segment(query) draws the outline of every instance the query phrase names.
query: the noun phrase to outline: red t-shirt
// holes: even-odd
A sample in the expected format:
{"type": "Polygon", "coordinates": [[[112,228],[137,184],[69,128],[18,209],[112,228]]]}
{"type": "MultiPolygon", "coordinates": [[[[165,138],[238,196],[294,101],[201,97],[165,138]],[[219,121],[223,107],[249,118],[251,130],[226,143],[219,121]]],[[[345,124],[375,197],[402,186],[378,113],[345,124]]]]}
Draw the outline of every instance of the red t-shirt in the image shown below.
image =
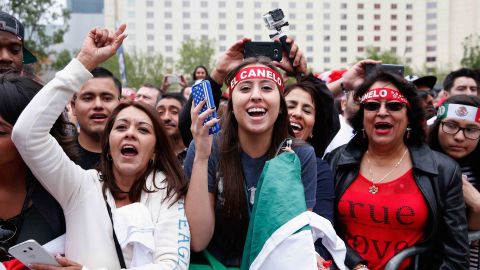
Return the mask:
{"type": "MultiPolygon", "coordinates": [[[[360,174],[347,189],[339,201],[338,214],[345,233],[344,238],[347,244],[355,250],[368,262],[369,269],[383,269],[388,261],[396,254],[406,248],[412,246],[423,238],[428,212],[427,206],[423,196],[416,184],[411,169],[403,175],[397,179],[387,183],[376,184],[379,191],[375,194],[368,193],[372,183],[360,174]]],[[[399,269],[405,269],[410,263],[410,259],[403,263],[399,269]]]]}

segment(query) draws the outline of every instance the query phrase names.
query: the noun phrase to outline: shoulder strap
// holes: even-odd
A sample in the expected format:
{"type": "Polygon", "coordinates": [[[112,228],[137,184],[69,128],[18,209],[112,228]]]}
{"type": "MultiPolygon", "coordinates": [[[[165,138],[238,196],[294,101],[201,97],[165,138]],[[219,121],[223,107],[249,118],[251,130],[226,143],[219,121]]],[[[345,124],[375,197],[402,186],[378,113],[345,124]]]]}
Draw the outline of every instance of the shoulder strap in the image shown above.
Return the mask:
{"type": "Polygon", "coordinates": [[[122,269],[126,269],[126,266],[123,254],[117,238],[115,232],[114,226],[113,225],[113,221],[111,209],[109,205],[105,199],[105,201],[108,212],[112,225],[113,237],[115,245],[116,251],[119,261],[121,268],[122,269]]]}

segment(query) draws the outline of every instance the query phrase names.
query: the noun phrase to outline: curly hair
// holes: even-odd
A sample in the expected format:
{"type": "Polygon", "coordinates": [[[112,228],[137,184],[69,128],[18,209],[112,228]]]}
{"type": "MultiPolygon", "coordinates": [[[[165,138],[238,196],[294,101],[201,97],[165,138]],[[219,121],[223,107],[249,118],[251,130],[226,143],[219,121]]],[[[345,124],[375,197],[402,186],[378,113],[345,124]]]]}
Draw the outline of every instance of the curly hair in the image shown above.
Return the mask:
{"type": "MultiPolygon", "coordinates": [[[[420,104],[420,99],[418,96],[416,87],[403,78],[395,74],[378,69],[372,72],[359,87],[355,90],[354,97],[355,100],[360,100],[363,94],[365,94],[375,82],[384,82],[393,84],[408,101],[410,105],[407,108],[407,115],[410,129],[410,136],[403,137],[406,145],[422,145],[425,141],[425,133],[424,129],[425,121],[423,110],[420,104]]],[[[362,134],[364,114],[363,105],[360,103],[360,108],[356,114],[352,118],[352,126],[356,134],[352,139],[352,144],[362,147],[366,150],[368,143],[368,139],[364,139],[362,134]]]]}

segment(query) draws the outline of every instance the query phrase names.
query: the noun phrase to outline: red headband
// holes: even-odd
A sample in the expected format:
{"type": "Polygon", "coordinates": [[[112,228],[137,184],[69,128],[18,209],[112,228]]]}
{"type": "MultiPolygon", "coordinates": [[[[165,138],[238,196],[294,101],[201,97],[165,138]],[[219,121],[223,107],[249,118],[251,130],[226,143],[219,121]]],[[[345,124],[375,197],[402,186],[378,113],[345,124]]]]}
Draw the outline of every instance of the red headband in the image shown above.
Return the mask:
{"type": "Polygon", "coordinates": [[[361,99],[361,103],[364,103],[371,100],[378,100],[382,99],[389,100],[394,100],[399,102],[404,103],[409,107],[409,103],[407,99],[397,90],[389,88],[374,88],[376,89],[371,89],[366,92],[362,97],[361,99]]]}
{"type": "Polygon", "coordinates": [[[230,96],[235,87],[242,81],[249,79],[255,79],[260,78],[269,80],[275,83],[283,93],[284,87],[284,83],[282,78],[279,73],[272,69],[268,67],[264,66],[249,66],[243,68],[236,73],[234,79],[230,82],[229,91],[230,96]]]}

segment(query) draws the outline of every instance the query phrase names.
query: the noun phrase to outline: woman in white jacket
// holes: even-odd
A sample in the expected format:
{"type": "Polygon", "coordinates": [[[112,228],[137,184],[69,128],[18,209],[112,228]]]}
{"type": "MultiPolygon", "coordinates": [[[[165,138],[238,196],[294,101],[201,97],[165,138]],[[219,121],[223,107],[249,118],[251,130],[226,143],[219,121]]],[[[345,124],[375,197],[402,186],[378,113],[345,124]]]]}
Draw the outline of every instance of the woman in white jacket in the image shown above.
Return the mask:
{"type": "MultiPolygon", "coordinates": [[[[113,269],[126,268],[151,269],[187,269],[190,255],[190,237],[188,224],[185,215],[183,198],[186,191],[186,182],[167,135],[164,131],[155,112],[142,104],[133,102],[123,103],[116,108],[106,123],[102,144],[102,153],[100,171],[83,169],[72,162],[48,132],[70,99],[92,75],[88,72],[114,54],[127,35],[123,33],[127,26],[123,25],[114,33],[98,28],[90,31],[79,54],[40,91],[23,112],[13,130],[12,139],[26,163],[37,178],[62,206],[66,221],[65,257],[56,258],[62,267],[72,269],[88,268],[92,269],[101,268],[113,269]]],[[[53,266],[32,265],[36,269],[57,269],[53,266]]]]}

